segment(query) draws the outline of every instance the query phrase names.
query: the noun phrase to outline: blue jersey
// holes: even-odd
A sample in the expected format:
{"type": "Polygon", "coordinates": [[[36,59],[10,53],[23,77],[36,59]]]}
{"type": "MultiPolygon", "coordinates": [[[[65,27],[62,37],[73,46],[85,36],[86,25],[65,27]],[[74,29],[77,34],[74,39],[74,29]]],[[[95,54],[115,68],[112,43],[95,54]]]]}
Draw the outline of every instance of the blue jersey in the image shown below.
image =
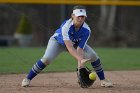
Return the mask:
{"type": "Polygon", "coordinates": [[[68,19],[70,20],[65,20],[67,21],[63,22],[59,29],[56,30],[54,36],[55,38],[60,44],[65,45],[64,40],[71,40],[74,46],[77,46],[83,49],[85,46],[90,36],[91,31],[90,30],[89,26],[84,22],[83,24],[78,31],[75,31],[75,27],[74,27],[72,19],[68,19]]]}

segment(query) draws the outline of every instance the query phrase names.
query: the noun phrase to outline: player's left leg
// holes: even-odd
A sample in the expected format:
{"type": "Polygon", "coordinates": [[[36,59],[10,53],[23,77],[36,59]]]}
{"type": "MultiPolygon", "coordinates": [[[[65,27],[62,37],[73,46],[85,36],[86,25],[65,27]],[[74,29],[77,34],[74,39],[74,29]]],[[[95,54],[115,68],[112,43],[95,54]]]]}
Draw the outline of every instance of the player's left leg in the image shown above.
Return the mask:
{"type": "Polygon", "coordinates": [[[101,86],[108,87],[112,86],[112,83],[108,81],[107,82],[105,76],[104,72],[103,67],[99,58],[99,57],[93,49],[88,45],[86,45],[84,50],[84,54],[85,58],[87,58],[92,59],[91,64],[95,71],[101,81],[101,86]]]}
{"type": "Polygon", "coordinates": [[[88,45],[86,45],[84,49],[84,54],[85,58],[92,59],[92,60],[91,64],[94,69],[100,80],[104,80],[105,78],[105,77],[102,65],[98,56],[94,50],[88,45]]]}

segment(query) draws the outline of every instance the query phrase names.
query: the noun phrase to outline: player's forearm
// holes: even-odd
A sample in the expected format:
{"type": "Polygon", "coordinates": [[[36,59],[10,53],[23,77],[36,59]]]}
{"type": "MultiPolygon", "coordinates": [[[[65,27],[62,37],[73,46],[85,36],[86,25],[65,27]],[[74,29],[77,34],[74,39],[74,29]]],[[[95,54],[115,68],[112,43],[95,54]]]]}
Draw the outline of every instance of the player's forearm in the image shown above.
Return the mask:
{"type": "Polygon", "coordinates": [[[82,60],[82,59],[81,55],[80,57],[76,50],[73,46],[72,42],[69,40],[65,40],[65,43],[68,50],[71,55],[78,60],[82,60]]]}
{"type": "Polygon", "coordinates": [[[79,55],[75,49],[74,48],[70,48],[69,51],[69,52],[72,56],[78,60],[81,60],[83,58],[80,56],[79,55]]]}
{"type": "Polygon", "coordinates": [[[79,47],[77,47],[77,51],[78,55],[82,58],[84,58],[83,53],[83,49],[79,47]]]}

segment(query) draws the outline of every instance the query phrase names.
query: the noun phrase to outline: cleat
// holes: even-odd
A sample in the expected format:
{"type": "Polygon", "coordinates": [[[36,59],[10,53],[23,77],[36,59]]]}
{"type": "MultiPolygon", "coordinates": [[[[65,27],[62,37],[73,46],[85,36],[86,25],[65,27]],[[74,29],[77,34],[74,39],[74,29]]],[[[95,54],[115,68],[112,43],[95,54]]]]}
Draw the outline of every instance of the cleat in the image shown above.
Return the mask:
{"type": "Polygon", "coordinates": [[[28,87],[30,83],[31,80],[30,80],[26,78],[24,79],[23,80],[21,86],[24,87],[28,87]]]}
{"type": "Polygon", "coordinates": [[[113,85],[111,81],[107,80],[101,80],[101,87],[113,87],[113,85]]]}

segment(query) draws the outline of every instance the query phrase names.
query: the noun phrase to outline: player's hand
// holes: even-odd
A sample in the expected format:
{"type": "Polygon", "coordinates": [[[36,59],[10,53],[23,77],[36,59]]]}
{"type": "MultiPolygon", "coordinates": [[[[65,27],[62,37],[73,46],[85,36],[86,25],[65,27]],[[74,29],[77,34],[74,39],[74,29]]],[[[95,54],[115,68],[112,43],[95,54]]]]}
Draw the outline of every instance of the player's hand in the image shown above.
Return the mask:
{"type": "Polygon", "coordinates": [[[78,62],[78,68],[81,68],[85,66],[85,62],[86,63],[91,59],[83,59],[79,61],[78,62]]]}

